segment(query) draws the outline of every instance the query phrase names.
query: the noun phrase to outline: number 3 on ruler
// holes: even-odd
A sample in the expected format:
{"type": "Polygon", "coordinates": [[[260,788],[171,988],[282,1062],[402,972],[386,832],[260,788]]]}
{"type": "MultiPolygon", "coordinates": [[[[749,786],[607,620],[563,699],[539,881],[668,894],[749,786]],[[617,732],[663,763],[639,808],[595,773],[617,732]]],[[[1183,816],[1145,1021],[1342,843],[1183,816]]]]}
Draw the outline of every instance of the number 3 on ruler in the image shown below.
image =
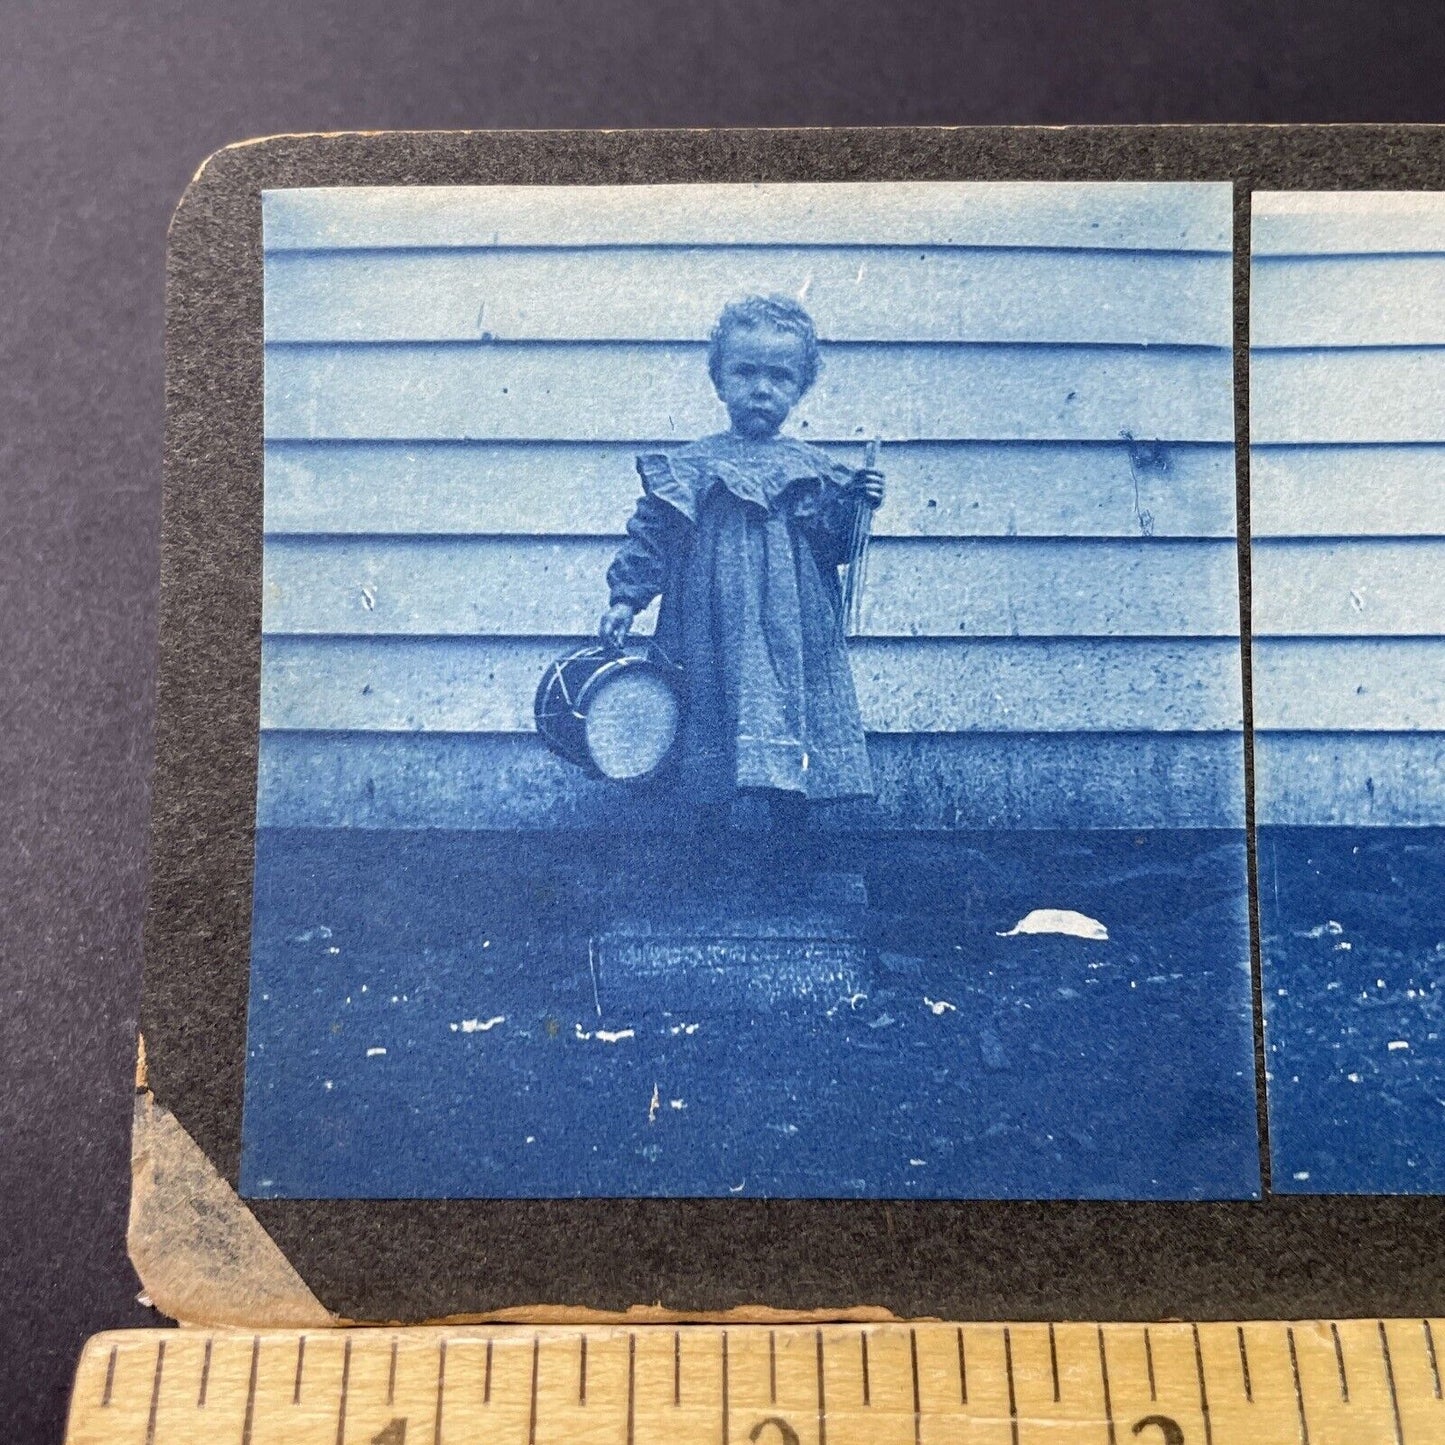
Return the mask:
{"type": "Polygon", "coordinates": [[[392,1419],[381,1432],[372,1437],[371,1445],[405,1445],[407,1421],[405,1417],[392,1419]]]}

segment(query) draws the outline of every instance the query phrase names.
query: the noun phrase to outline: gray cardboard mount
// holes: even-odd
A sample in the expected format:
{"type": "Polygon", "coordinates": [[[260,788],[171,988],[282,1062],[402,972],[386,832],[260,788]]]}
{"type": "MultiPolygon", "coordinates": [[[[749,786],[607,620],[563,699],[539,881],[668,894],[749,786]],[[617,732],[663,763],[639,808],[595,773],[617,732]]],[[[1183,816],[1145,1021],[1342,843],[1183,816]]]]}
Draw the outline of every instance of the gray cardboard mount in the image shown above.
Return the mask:
{"type": "MultiPolygon", "coordinates": [[[[229,146],[209,159],[188,187],[171,227],[167,281],[167,393],[159,708],[131,1234],[132,1256],[159,1307],[186,1321],[274,1326],[492,1315],[543,1319],[644,1307],[693,1317],[769,1308],[832,1317],[867,1312],[963,1318],[1255,1318],[1429,1313],[1445,1298],[1445,1199],[1269,1196],[1257,1204],[668,1200],[240,1201],[235,1192],[240,1150],[259,702],[262,482],[262,189],[297,186],[915,179],[1231,180],[1235,187],[1236,433],[1247,437],[1248,206],[1252,189],[1439,189],[1445,181],[1445,129],[1427,126],[1105,126],[731,131],[395,133],[281,136],[229,146]]],[[[1248,537],[1248,447],[1237,448],[1240,530],[1248,537]]],[[[1241,568],[1245,623],[1249,608],[1247,564],[1241,568]]]]}

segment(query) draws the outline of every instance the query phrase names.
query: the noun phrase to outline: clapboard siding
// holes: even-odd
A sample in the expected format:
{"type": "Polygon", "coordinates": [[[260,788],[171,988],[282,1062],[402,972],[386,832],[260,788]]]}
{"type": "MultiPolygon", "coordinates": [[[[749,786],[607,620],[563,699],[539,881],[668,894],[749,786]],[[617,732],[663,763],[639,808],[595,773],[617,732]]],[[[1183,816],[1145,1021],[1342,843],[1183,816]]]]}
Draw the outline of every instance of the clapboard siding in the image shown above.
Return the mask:
{"type": "Polygon", "coordinates": [[[1264,826],[1404,826],[1445,823],[1445,399],[1445,199],[1437,195],[1256,194],[1253,206],[1251,409],[1253,675],[1257,820],[1264,826]]]}
{"type": "MultiPolygon", "coordinates": [[[[266,434],[268,438],[516,439],[614,441],[649,435],[679,442],[718,430],[726,420],[708,381],[701,343],[479,343],[270,345],[266,358],[266,434]]],[[[976,439],[1118,440],[1122,435],[1170,441],[1232,440],[1231,356],[1228,349],[871,343],[829,347],[824,372],[789,424],[791,430],[813,440],[976,439]]]]}
{"type": "MultiPolygon", "coordinates": [[[[1233,541],[1211,540],[881,539],[871,548],[863,630],[873,636],[1237,636],[1239,621],[1234,586],[1236,555],[1233,541]]],[[[591,632],[606,601],[605,574],[615,548],[598,539],[507,539],[468,537],[277,537],[269,538],[264,561],[263,628],[272,633],[573,635],[591,632]]]]}
{"type": "Polygon", "coordinates": [[[1253,630],[1256,636],[1285,635],[1432,635],[1440,632],[1445,615],[1445,539],[1283,539],[1257,538],[1251,552],[1253,630]]]}
{"type": "MultiPolygon", "coordinates": [[[[328,442],[276,442],[266,448],[265,523],[268,533],[398,533],[619,535],[640,491],[634,456],[657,445],[639,441],[609,444],[328,442]]],[[[875,516],[873,534],[881,536],[1234,536],[1234,448],[1218,444],[904,442],[886,446],[878,461],[888,481],[887,503],[875,516]]],[[[828,450],[841,463],[862,466],[863,446],[838,444],[828,450]]]]}
{"type": "Polygon", "coordinates": [[[1318,347],[1425,346],[1445,344],[1445,269],[1435,257],[1403,256],[1259,258],[1251,271],[1251,344],[1257,347],[1318,347]]]}
{"type": "Polygon", "coordinates": [[[727,424],[707,377],[704,341],[722,303],[754,289],[801,296],[824,337],[823,373],[787,428],[859,466],[867,439],[881,436],[889,499],[875,520],[862,636],[850,646],[881,802],[828,813],[843,826],[1242,826],[1243,761],[1234,514],[1230,185],[951,183],[774,186],[346,188],[265,193],[267,442],[260,822],[273,825],[406,827],[623,826],[630,817],[676,822],[676,799],[599,785],[549,755],[532,732],[531,700],[544,664],[592,633],[605,599],[604,574],[639,491],[634,454],[683,444],[727,424]]]}
{"type": "Polygon", "coordinates": [[[1445,825],[1445,733],[1256,732],[1254,748],[1257,822],[1262,826],[1369,826],[1400,827],[1445,825]]]}
{"type": "Polygon", "coordinates": [[[1337,255],[1445,254],[1445,211],[1437,192],[1256,192],[1252,199],[1252,252],[1256,257],[1337,255]]]}
{"type": "Polygon", "coordinates": [[[1445,636],[1405,638],[1329,638],[1297,639],[1259,638],[1253,650],[1252,673],[1255,695],[1254,725],[1262,730],[1321,731],[1445,731],[1445,636]]]}
{"type": "Polygon", "coordinates": [[[1233,202],[1229,183],[834,182],[818,184],[791,183],[557,187],[518,186],[298,188],[263,192],[263,237],[267,251],[340,248],[535,247],[668,244],[795,245],[800,244],[941,245],[1230,252],[1233,202]]]}
{"type": "Polygon", "coordinates": [[[1445,444],[1407,446],[1321,446],[1255,447],[1252,452],[1250,482],[1252,531],[1255,537],[1349,536],[1431,534],[1445,537],[1445,444]]]}
{"type": "MultiPolygon", "coordinates": [[[[1237,731],[1243,726],[1239,650],[1232,640],[1084,641],[1073,639],[958,643],[904,639],[858,642],[851,653],[865,728],[874,733],[1150,731],[1237,731]]],[[[581,638],[325,638],[270,636],[263,641],[262,728],[373,731],[532,732],[533,695],[549,662],[586,641],[581,638]]]]}
{"type": "Polygon", "coordinates": [[[1251,439],[1258,444],[1357,442],[1426,443],[1440,441],[1445,410],[1445,349],[1401,347],[1256,350],[1250,356],[1251,439]]]}
{"type": "Polygon", "coordinates": [[[824,342],[903,341],[1134,343],[1143,335],[1160,344],[1230,346],[1230,258],[1197,254],[840,246],[743,250],[725,247],[550,250],[278,253],[266,260],[266,338],[271,341],[706,340],[723,305],[743,294],[774,293],[803,298],[824,342]]]}
{"type": "MultiPolygon", "coordinates": [[[[1012,733],[869,738],[877,803],[839,806],[834,825],[930,829],[1006,827],[1045,828],[1243,827],[1243,748],[1240,734],[1114,734],[1046,735],[1012,733]]],[[[536,736],[476,734],[271,732],[261,735],[257,822],[262,827],[456,828],[593,828],[621,837],[636,827],[686,828],[688,815],[666,791],[601,784],[552,756],[536,736]]]]}

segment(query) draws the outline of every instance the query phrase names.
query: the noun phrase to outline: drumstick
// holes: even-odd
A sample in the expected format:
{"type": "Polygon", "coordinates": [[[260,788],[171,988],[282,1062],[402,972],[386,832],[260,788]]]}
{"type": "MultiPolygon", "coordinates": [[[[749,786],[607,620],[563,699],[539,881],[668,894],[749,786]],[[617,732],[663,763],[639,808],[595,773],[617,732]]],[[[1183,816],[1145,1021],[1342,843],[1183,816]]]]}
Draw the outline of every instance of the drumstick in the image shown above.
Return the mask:
{"type": "MultiPolygon", "coordinates": [[[[865,498],[860,498],[855,511],[850,538],[843,604],[843,614],[848,635],[856,635],[861,626],[862,590],[866,579],[868,547],[871,535],[872,509],[865,498]]],[[[882,438],[874,438],[865,447],[864,470],[872,470],[876,468],[882,438]]]]}

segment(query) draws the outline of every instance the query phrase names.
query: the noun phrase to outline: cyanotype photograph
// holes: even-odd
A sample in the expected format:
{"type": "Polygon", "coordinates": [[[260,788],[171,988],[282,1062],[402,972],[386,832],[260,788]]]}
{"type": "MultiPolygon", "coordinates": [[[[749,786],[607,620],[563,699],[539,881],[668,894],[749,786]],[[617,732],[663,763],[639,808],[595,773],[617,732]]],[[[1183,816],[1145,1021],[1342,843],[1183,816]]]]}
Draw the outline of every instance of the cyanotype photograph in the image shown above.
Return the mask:
{"type": "MultiPolygon", "coordinates": [[[[1247,879],[1232,356],[1232,189],[1226,182],[879,183],[293,189],[265,192],[265,513],[261,717],[242,1192],[251,1197],[1253,1198],[1261,1189],[1247,879]]],[[[1439,596],[1427,548],[1409,575],[1439,596]]]]}
{"type": "Polygon", "coordinates": [[[1254,711],[1261,931],[1274,1188],[1299,1193],[1401,1193],[1445,1191],[1445,1064],[1440,976],[1445,954],[1445,370],[1445,197],[1435,193],[1302,192],[1254,194],[1251,279],[1251,434],[1254,711]]]}

